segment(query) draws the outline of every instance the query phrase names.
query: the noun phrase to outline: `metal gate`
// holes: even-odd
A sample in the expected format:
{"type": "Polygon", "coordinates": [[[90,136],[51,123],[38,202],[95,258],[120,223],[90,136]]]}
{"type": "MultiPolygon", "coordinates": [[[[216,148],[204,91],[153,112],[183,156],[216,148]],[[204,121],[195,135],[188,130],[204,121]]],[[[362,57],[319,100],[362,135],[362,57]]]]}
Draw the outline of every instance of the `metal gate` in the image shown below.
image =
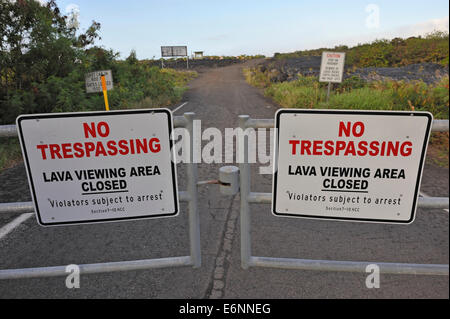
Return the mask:
{"type": "MultiPolygon", "coordinates": [[[[133,270],[138,270],[154,268],[189,266],[196,268],[200,267],[201,263],[200,236],[200,224],[197,204],[198,200],[197,189],[197,166],[193,160],[193,122],[195,113],[188,112],[181,116],[173,116],[174,128],[185,128],[189,133],[189,139],[190,155],[190,160],[187,164],[187,191],[179,191],[179,200],[183,202],[188,202],[190,250],[190,256],[169,257],[165,258],[137,260],[114,262],[87,264],[78,265],[80,269],[80,274],[86,274],[133,270]]],[[[26,268],[18,269],[8,269],[0,270],[0,279],[8,279],[42,277],[67,276],[66,266],[55,266],[51,267],[26,268]]],[[[34,207],[32,202],[17,202],[13,203],[0,203],[0,213],[34,213],[34,207]]],[[[17,137],[17,130],[15,125],[5,125],[0,127],[0,137],[17,137]]]]}
{"type": "MultiPolygon", "coordinates": [[[[240,197],[241,263],[242,268],[247,269],[250,267],[264,267],[292,269],[328,271],[366,272],[366,267],[371,264],[378,264],[381,273],[400,274],[431,275],[449,275],[449,265],[441,264],[420,264],[398,263],[358,262],[352,261],[320,260],[267,257],[251,256],[251,234],[250,229],[251,217],[250,204],[271,204],[272,198],[272,193],[262,193],[252,192],[250,188],[251,182],[251,176],[250,165],[248,162],[248,136],[244,135],[244,144],[242,149],[244,158],[242,162],[239,166],[240,174],[240,197]]],[[[241,115],[239,118],[239,127],[244,131],[248,128],[274,128],[274,119],[252,119],[247,115],[241,115]]],[[[436,208],[449,208],[449,198],[433,197],[419,198],[418,207],[427,209],[436,208]]],[[[432,128],[432,131],[449,131],[449,120],[434,120],[432,128]]]]}
{"type": "MultiPolygon", "coordinates": [[[[241,199],[240,208],[241,246],[241,266],[245,269],[252,267],[266,267],[292,269],[331,271],[365,272],[368,265],[375,263],[379,266],[381,272],[395,274],[436,275],[449,275],[449,265],[439,264],[382,263],[349,261],[300,259],[290,258],[262,257],[251,255],[250,218],[250,204],[270,204],[272,199],[271,193],[262,193],[252,192],[250,188],[251,182],[250,164],[248,162],[248,138],[244,136],[243,154],[245,159],[239,164],[240,174],[239,178],[241,199]]],[[[187,190],[179,192],[180,201],[188,202],[190,245],[190,255],[186,256],[90,264],[79,265],[82,274],[144,269],[183,266],[200,267],[201,263],[199,219],[197,204],[197,166],[193,160],[193,121],[194,113],[185,113],[184,116],[174,116],[174,127],[185,127],[189,133],[190,161],[187,165],[187,190]]],[[[7,279],[58,276],[67,275],[65,266],[57,266],[53,267],[47,267],[0,270],[0,279],[7,279]]],[[[274,128],[274,119],[252,119],[246,115],[240,115],[239,120],[239,127],[244,130],[248,128],[274,128]]],[[[0,213],[29,213],[34,211],[32,201],[23,203],[0,203],[0,213]]],[[[438,197],[420,197],[417,207],[429,209],[436,208],[440,209],[449,208],[449,199],[438,197]]],[[[6,137],[17,136],[16,125],[0,126],[0,137],[6,137]]],[[[435,120],[431,131],[449,131],[449,120],[435,120]]]]}

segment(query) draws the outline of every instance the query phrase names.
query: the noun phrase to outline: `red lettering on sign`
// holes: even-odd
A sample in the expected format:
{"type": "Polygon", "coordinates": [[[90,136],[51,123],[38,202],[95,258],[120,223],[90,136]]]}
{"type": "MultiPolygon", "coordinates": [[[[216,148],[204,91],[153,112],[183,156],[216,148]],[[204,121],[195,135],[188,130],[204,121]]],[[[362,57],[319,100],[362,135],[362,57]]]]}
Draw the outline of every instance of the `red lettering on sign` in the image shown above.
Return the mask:
{"type": "Polygon", "coordinates": [[[161,150],[160,141],[158,138],[151,138],[149,144],[150,149],[153,153],[157,153],[161,150]]]}
{"type": "Polygon", "coordinates": [[[301,142],[297,140],[290,140],[289,143],[290,144],[292,145],[292,155],[295,155],[296,153],[296,146],[301,142]]]}
{"type": "Polygon", "coordinates": [[[350,137],[351,132],[355,137],[360,137],[364,134],[365,128],[365,127],[364,123],[360,122],[361,121],[355,122],[352,126],[352,123],[350,122],[345,123],[341,121],[339,124],[339,132],[338,136],[342,138],[343,134],[347,137],[350,137]]]}
{"type": "Polygon", "coordinates": [[[83,126],[85,138],[89,138],[89,135],[95,138],[97,137],[97,133],[98,133],[100,137],[106,137],[109,135],[110,131],[109,125],[106,122],[102,121],[97,124],[97,125],[93,122],[92,121],[89,125],[88,123],[83,123],[83,126]]]}
{"type": "MultiPolygon", "coordinates": [[[[101,141],[54,144],[44,144],[36,145],[37,150],[40,151],[41,158],[44,160],[50,159],[90,158],[88,157],[104,157],[121,155],[157,153],[161,151],[160,138],[153,138],[141,138],[101,141]]],[[[107,137],[110,133],[110,128],[107,122],[102,121],[97,123],[93,122],[89,123],[83,123],[84,138],[88,138],[107,137]]]]}
{"type": "Polygon", "coordinates": [[[48,148],[48,145],[37,145],[36,147],[41,150],[41,154],[44,161],[45,160],[47,159],[45,150],[48,148]]]}
{"type": "Polygon", "coordinates": [[[290,140],[288,144],[292,145],[291,152],[292,155],[332,156],[370,156],[374,157],[379,156],[401,156],[406,157],[411,156],[413,143],[409,141],[399,142],[401,141],[370,141],[358,141],[360,142],[340,140],[335,141],[331,140],[324,141],[320,140],[290,140]]]}

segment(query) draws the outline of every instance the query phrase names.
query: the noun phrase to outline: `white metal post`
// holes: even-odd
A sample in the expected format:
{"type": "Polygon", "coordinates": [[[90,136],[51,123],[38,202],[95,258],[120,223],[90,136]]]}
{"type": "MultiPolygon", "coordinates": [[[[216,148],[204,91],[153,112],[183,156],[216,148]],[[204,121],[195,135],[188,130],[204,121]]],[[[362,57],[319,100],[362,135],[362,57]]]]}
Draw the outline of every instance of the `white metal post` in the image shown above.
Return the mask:
{"type": "Polygon", "coordinates": [[[194,161],[194,135],[193,122],[195,113],[187,112],[183,114],[187,121],[186,127],[189,133],[189,148],[190,152],[189,157],[190,161],[187,165],[187,178],[188,176],[187,190],[189,197],[188,212],[189,210],[189,225],[190,247],[191,256],[194,268],[200,267],[201,263],[201,254],[199,218],[198,208],[197,187],[198,174],[197,165],[194,161]]]}
{"type": "MultiPolygon", "coordinates": [[[[248,136],[244,134],[243,145],[238,145],[238,147],[243,147],[243,159],[239,165],[240,173],[240,197],[241,202],[240,209],[241,243],[241,265],[243,269],[248,269],[251,255],[251,242],[250,225],[251,221],[250,216],[250,209],[248,200],[248,196],[250,192],[250,166],[248,162],[248,136]]],[[[249,115],[239,115],[239,127],[245,132],[247,122],[249,119],[249,115]]]]}

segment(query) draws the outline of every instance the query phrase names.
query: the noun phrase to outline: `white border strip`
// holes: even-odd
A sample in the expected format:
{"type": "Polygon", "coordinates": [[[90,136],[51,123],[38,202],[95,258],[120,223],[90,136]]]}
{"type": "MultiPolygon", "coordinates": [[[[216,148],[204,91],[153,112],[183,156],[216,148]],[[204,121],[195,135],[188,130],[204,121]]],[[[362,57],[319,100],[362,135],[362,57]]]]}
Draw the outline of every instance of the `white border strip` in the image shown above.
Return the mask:
{"type": "Polygon", "coordinates": [[[184,102],[184,103],[180,105],[171,112],[174,113],[178,110],[182,108],[182,107],[188,103],[189,102],[184,102]]]}
{"type": "Polygon", "coordinates": [[[11,232],[17,227],[24,222],[34,215],[34,213],[26,213],[22,214],[1,228],[0,229],[0,240],[10,233],[11,232]]]}

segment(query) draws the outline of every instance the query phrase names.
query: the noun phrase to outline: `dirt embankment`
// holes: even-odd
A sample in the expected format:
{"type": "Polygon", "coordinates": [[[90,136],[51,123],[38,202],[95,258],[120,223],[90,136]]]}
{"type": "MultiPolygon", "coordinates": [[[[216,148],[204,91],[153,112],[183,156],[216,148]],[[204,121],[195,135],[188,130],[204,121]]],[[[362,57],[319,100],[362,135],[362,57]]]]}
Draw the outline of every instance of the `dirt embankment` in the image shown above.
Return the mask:
{"type": "MultiPolygon", "coordinates": [[[[344,79],[354,76],[357,76],[366,81],[393,80],[400,81],[398,80],[410,81],[421,80],[426,83],[430,84],[438,81],[449,74],[449,68],[435,63],[419,63],[401,67],[371,67],[356,69],[345,67],[344,74],[344,79]]],[[[272,75],[271,78],[273,82],[282,82],[295,80],[299,75],[306,76],[319,76],[321,60],[321,56],[306,56],[308,57],[281,59],[282,60],[267,60],[257,66],[263,72],[269,71],[272,75]]]]}

